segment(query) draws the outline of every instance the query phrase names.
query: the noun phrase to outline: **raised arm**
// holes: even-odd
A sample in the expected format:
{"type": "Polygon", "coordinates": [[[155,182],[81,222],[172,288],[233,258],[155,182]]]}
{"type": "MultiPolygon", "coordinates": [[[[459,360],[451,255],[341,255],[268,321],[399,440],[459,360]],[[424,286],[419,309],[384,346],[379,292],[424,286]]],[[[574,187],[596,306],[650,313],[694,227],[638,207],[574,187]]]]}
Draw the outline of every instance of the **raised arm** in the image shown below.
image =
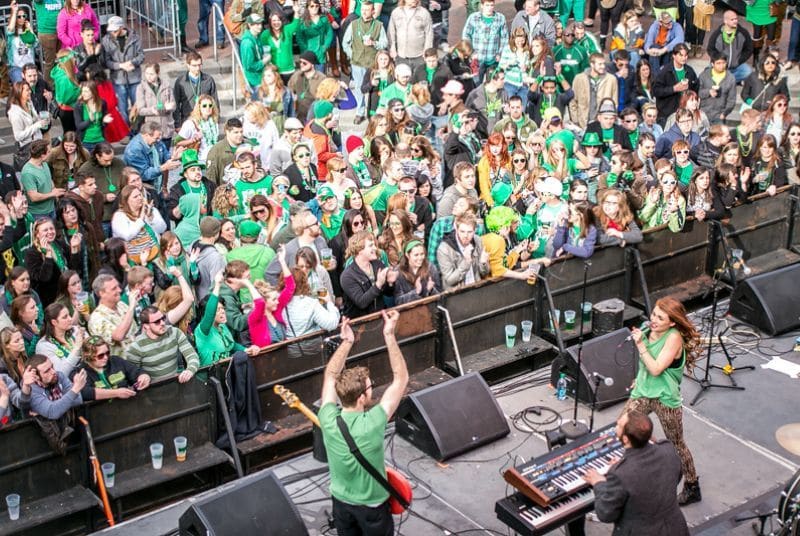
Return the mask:
{"type": "Polygon", "coordinates": [[[384,320],[384,326],[383,333],[386,344],[393,375],[392,382],[385,392],[381,399],[380,403],[387,415],[387,419],[391,419],[399,404],[404,394],[408,384],[409,377],[406,363],[396,339],[395,332],[397,322],[400,316],[399,312],[395,310],[387,311],[383,310],[382,313],[384,320]]]}
{"type": "Polygon", "coordinates": [[[177,324],[191,308],[194,301],[194,295],[190,286],[179,267],[173,266],[168,270],[177,280],[181,289],[182,300],[175,308],[167,312],[167,317],[171,326],[177,324]]]}
{"type": "Polygon", "coordinates": [[[322,405],[329,403],[336,403],[337,397],[335,386],[336,380],[338,376],[344,368],[347,357],[354,343],[354,335],[351,327],[349,318],[343,316],[341,327],[341,343],[331,358],[325,370],[321,398],[322,405]]]}

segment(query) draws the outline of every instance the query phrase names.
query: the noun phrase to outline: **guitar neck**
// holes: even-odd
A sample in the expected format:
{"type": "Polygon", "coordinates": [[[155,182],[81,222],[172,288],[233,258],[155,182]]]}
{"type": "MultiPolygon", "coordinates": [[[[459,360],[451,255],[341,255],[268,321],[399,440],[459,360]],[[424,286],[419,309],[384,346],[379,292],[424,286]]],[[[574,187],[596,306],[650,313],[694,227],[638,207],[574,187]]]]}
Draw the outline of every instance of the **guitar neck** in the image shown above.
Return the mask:
{"type": "Polygon", "coordinates": [[[296,409],[297,409],[316,426],[320,428],[320,423],[318,418],[316,414],[309,409],[304,403],[299,402],[299,404],[296,409]]]}

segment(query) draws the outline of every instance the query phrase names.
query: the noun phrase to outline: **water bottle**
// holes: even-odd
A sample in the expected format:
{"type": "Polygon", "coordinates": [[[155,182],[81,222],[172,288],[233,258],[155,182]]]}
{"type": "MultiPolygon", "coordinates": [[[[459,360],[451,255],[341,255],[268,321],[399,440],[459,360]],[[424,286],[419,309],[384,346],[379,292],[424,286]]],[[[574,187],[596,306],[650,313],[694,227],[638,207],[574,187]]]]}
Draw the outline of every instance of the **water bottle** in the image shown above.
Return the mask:
{"type": "Polygon", "coordinates": [[[564,373],[561,373],[556,385],[556,393],[557,399],[562,401],[567,399],[567,395],[566,391],[567,389],[567,381],[564,373]]]}

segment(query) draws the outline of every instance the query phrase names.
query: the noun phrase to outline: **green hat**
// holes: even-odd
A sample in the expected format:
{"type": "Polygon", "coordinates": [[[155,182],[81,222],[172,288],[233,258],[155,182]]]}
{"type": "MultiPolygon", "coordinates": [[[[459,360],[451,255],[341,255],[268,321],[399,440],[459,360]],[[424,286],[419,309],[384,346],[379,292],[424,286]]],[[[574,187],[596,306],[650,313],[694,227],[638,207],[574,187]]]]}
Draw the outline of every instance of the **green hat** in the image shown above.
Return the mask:
{"type": "Polygon", "coordinates": [[[502,206],[492,208],[486,218],[485,222],[486,226],[490,232],[496,232],[501,229],[509,226],[519,218],[519,215],[513,208],[502,206]]]}
{"type": "Polygon", "coordinates": [[[19,36],[21,41],[27,45],[34,45],[36,42],[36,38],[35,34],[31,31],[27,30],[19,36]]]}
{"type": "Polygon", "coordinates": [[[587,132],[584,136],[581,145],[588,147],[598,147],[603,145],[598,134],[595,132],[587,132]]]}
{"type": "Polygon", "coordinates": [[[324,202],[325,200],[336,197],[334,192],[332,188],[328,185],[324,185],[319,187],[317,191],[317,196],[319,200],[324,202]]]}
{"type": "Polygon", "coordinates": [[[185,173],[187,169],[194,167],[200,167],[201,169],[205,169],[205,164],[198,161],[198,154],[197,150],[193,149],[185,149],[181,155],[182,173],[185,173]]]}
{"type": "Polygon", "coordinates": [[[513,189],[511,185],[502,181],[497,181],[492,187],[491,191],[491,195],[494,202],[496,206],[500,206],[504,205],[511,195],[513,191],[513,189]]]}
{"type": "Polygon", "coordinates": [[[243,220],[239,225],[239,233],[240,237],[258,237],[261,232],[262,227],[257,223],[251,220],[243,220]]]}
{"type": "Polygon", "coordinates": [[[319,100],[314,103],[313,108],[313,112],[315,119],[321,119],[330,115],[333,111],[334,106],[330,101],[324,100],[319,100]]]}

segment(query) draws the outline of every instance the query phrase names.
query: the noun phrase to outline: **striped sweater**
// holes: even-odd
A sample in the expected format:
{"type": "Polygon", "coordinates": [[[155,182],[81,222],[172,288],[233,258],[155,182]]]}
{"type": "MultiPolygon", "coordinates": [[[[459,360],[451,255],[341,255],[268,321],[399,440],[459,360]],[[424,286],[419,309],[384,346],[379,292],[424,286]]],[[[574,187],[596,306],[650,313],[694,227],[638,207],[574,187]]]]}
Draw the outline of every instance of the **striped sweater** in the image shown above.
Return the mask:
{"type": "Polygon", "coordinates": [[[187,364],[186,369],[195,374],[199,367],[199,360],[198,355],[183,332],[171,325],[162,336],[156,339],[151,339],[143,331],[128,348],[126,354],[127,360],[140,368],[154,379],[176,374],[178,369],[177,353],[181,353],[187,364]]]}

